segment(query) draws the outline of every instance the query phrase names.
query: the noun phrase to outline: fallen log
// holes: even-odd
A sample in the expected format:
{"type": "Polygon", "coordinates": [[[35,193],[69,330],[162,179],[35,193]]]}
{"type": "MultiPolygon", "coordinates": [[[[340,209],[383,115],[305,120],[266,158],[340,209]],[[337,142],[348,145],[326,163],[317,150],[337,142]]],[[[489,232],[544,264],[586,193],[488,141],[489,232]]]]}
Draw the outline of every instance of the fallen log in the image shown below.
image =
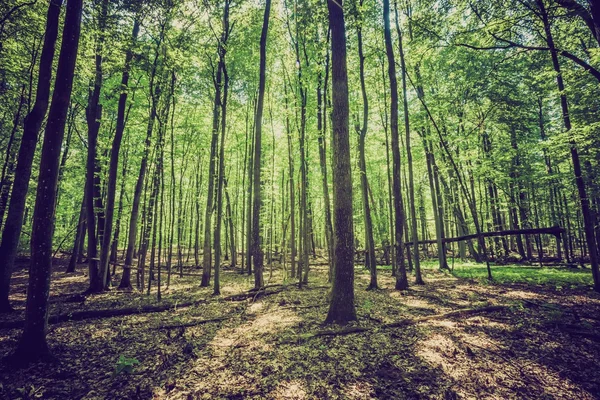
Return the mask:
{"type": "MultiPolygon", "coordinates": [[[[140,314],[162,312],[174,309],[190,307],[208,303],[209,299],[196,300],[178,303],[167,303],[155,305],[148,305],[137,307],[117,308],[94,310],[77,311],[65,314],[53,315],[48,318],[48,324],[56,324],[65,322],[76,321],[91,319],[99,319],[140,314]]],[[[257,293],[242,293],[228,296],[217,300],[230,301],[242,301],[251,298],[259,298],[279,293],[285,290],[280,288],[279,290],[259,292],[257,293]]],[[[8,321],[0,322],[0,329],[11,329],[22,328],[24,324],[24,320],[17,320],[13,321],[8,321]]]]}
{"type": "MultiPolygon", "coordinates": [[[[482,233],[482,237],[510,236],[508,235],[525,235],[550,234],[559,237],[565,230],[564,228],[557,226],[546,228],[517,229],[482,233]]],[[[478,239],[477,233],[463,236],[451,238],[445,238],[441,241],[444,243],[448,243],[478,239]]],[[[427,240],[425,241],[418,241],[418,244],[436,244],[437,240],[427,240]]],[[[405,245],[413,245],[413,242],[405,242],[405,245]]]]}
{"type": "Polygon", "coordinates": [[[391,323],[384,324],[373,327],[351,327],[338,330],[325,330],[316,332],[307,336],[302,336],[302,339],[307,339],[326,336],[340,336],[358,333],[368,332],[377,329],[386,329],[403,327],[433,320],[443,319],[453,317],[463,317],[483,313],[507,310],[508,306],[488,306],[486,307],[466,309],[457,310],[441,314],[417,318],[403,320],[391,323]]]}
{"type": "MultiPolygon", "coordinates": [[[[91,319],[98,319],[140,314],[162,312],[173,309],[182,308],[203,304],[209,302],[206,299],[198,300],[174,304],[170,303],[155,305],[149,305],[137,307],[118,308],[94,310],[76,311],[71,313],[55,315],[48,318],[48,324],[54,324],[73,321],[77,321],[91,319]]],[[[7,321],[0,323],[0,329],[10,329],[21,328],[24,324],[24,320],[18,320],[14,321],[7,321]]]]}

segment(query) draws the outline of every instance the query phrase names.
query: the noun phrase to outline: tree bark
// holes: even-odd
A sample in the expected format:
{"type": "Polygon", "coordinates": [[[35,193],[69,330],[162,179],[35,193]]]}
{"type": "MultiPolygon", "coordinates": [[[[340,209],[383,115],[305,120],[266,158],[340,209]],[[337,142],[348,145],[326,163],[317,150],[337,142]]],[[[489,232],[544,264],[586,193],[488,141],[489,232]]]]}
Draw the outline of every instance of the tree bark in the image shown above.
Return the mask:
{"type": "Polygon", "coordinates": [[[109,261],[113,224],[114,210],[119,159],[121,144],[125,127],[125,115],[127,103],[129,75],[133,56],[133,48],[139,32],[139,24],[137,18],[134,21],[131,42],[126,52],[125,61],[121,81],[121,93],[119,97],[115,136],[114,136],[111,149],[106,194],[106,207],[102,240],[101,247],[98,289],[103,290],[108,285],[108,277],[109,261]]]}
{"type": "MultiPolygon", "coordinates": [[[[365,264],[370,273],[370,281],[367,290],[377,289],[377,267],[375,257],[375,245],[374,243],[371,210],[368,193],[368,181],[366,167],[365,144],[368,126],[369,110],[369,106],[365,81],[365,71],[364,62],[365,58],[363,49],[362,28],[363,19],[360,15],[361,11],[358,11],[357,32],[358,44],[359,72],[361,92],[363,107],[362,126],[357,125],[356,130],[358,134],[359,162],[361,190],[364,219],[365,239],[365,264]]],[[[361,0],[359,5],[362,9],[363,1],[361,0]]]]}
{"type": "Polygon", "coordinates": [[[79,41],[82,10],[82,0],[70,0],[67,5],[55,86],[47,122],[41,156],[32,231],[31,258],[24,329],[12,358],[22,363],[47,357],[50,353],[46,340],[46,330],[48,314],[48,300],[50,288],[52,257],[52,240],[54,224],[56,192],[60,155],[68,109],[70,102],[79,41]]]}
{"type": "Polygon", "coordinates": [[[260,55],[258,95],[255,118],[255,132],[254,143],[253,172],[252,221],[252,226],[251,249],[254,271],[254,285],[256,289],[264,286],[263,275],[263,253],[260,232],[260,215],[262,203],[261,194],[261,172],[262,160],[261,156],[262,150],[261,145],[262,121],[264,102],[264,97],[266,78],[266,50],[271,0],[266,0],[263,23],[260,40],[260,55]]]}
{"type": "Polygon", "coordinates": [[[404,256],[403,232],[404,224],[404,215],[401,192],[400,176],[399,172],[401,168],[398,125],[398,94],[395,59],[393,50],[390,26],[390,5],[389,0],[383,0],[384,31],[386,52],[388,63],[388,76],[390,83],[390,98],[391,96],[390,111],[391,145],[392,149],[393,171],[396,172],[392,174],[393,192],[392,196],[394,207],[394,230],[396,262],[397,266],[396,271],[396,290],[406,290],[408,286],[404,256]]]}
{"type": "Polygon", "coordinates": [[[330,306],[327,317],[325,322],[342,324],[356,320],[356,313],[354,303],[354,244],[351,169],[350,157],[348,81],[346,61],[346,35],[342,1],[328,0],[329,24],[331,31],[332,67],[332,98],[333,102],[332,113],[333,140],[332,144],[333,154],[333,172],[334,218],[334,249],[335,267],[330,306]]]}
{"type": "MultiPolygon", "coordinates": [[[[570,151],[580,203],[582,213],[586,244],[588,249],[594,284],[594,290],[600,293],[600,272],[594,228],[594,223],[583,177],[582,172],[577,145],[573,137],[570,135],[570,151]]],[[[563,121],[565,129],[568,133],[571,131],[571,124],[569,111],[565,88],[560,65],[552,34],[547,10],[546,9],[543,0],[536,0],[540,11],[545,31],[547,44],[550,49],[553,67],[556,74],[556,78],[560,99],[563,121]]]]}
{"type": "Polygon", "coordinates": [[[48,107],[52,77],[52,68],[55,51],[55,45],[58,34],[59,23],[62,0],[52,0],[49,5],[47,16],[44,43],[41,54],[35,103],[31,111],[26,117],[24,123],[24,129],[19,150],[15,172],[15,177],[6,220],[2,234],[2,241],[0,247],[0,312],[12,311],[9,300],[10,281],[19,243],[23,222],[26,199],[38,135],[48,107]]]}

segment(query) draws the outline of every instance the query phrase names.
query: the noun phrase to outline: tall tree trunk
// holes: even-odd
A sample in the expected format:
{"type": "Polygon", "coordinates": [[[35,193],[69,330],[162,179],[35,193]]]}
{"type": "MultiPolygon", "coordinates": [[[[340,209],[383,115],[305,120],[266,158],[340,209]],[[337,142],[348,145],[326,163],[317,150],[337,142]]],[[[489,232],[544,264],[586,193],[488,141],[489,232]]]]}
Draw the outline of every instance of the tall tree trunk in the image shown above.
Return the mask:
{"type": "Polygon", "coordinates": [[[96,208],[101,195],[100,191],[99,178],[96,174],[99,170],[97,155],[97,141],[101,123],[102,113],[102,106],[100,102],[100,96],[103,80],[103,51],[109,0],[102,0],[101,7],[98,17],[98,36],[96,40],[95,57],[95,75],[93,89],[90,93],[86,114],[88,130],[87,168],[86,203],[88,238],[89,292],[96,293],[103,291],[105,279],[100,273],[99,261],[97,253],[99,236],[96,231],[96,224],[100,225],[101,221],[100,216],[96,221],[96,208]]]}
{"type": "Polygon", "coordinates": [[[124,264],[124,269],[119,288],[122,289],[131,289],[131,269],[133,266],[134,255],[138,230],[138,220],[141,197],[148,166],[148,162],[154,125],[157,115],[158,91],[155,85],[156,72],[159,53],[160,42],[162,42],[162,36],[164,33],[164,26],[161,32],[161,40],[157,46],[152,68],[151,72],[149,88],[151,95],[150,111],[147,125],[146,136],[144,143],[144,148],[140,165],[140,169],[134,190],[129,227],[127,247],[124,264]]]}
{"type": "MultiPolygon", "coordinates": [[[[395,0],[395,5],[396,27],[398,35],[400,61],[402,72],[403,109],[404,114],[406,157],[407,155],[408,173],[408,182],[409,196],[408,200],[410,217],[412,226],[411,231],[411,238],[414,244],[418,242],[418,237],[417,222],[415,202],[414,176],[411,143],[410,126],[407,91],[407,74],[403,43],[403,35],[399,25],[398,8],[395,0]]],[[[414,263],[415,279],[415,284],[424,284],[421,273],[418,246],[414,246],[412,249],[414,263]]]]}
{"type": "Polygon", "coordinates": [[[262,150],[261,136],[262,132],[262,122],[266,76],[266,52],[270,10],[271,6],[271,0],[266,0],[265,5],[265,9],[260,40],[260,55],[258,95],[255,118],[254,156],[253,161],[253,170],[252,223],[252,238],[251,249],[254,271],[254,288],[258,289],[264,286],[263,275],[263,253],[260,232],[260,215],[262,203],[261,194],[261,187],[263,183],[261,180],[261,172],[262,160],[261,156],[262,150]]]}
{"type": "Polygon", "coordinates": [[[394,216],[395,214],[394,226],[395,250],[397,267],[396,270],[396,284],[395,286],[397,290],[406,290],[408,286],[404,256],[403,230],[404,226],[404,215],[401,192],[400,176],[399,172],[401,168],[400,157],[398,122],[398,94],[395,59],[393,51],[392,41],[390,27],[390,5],[389,0],[384,0],[383,5],[384,30],[386,53],[388,61],[388,75],[390,83],[390,91],[391,101],[390,105],[391,133],[391,141],[393,165],[393,192],[394,216]]]}
{"type": "MultiPolygon", "coordinates": [[[[12,358],[21,363],[40,359],[49,356],[49,350],[46,340],[46,332],[52,261],[52,240],[54,224],[56,193],[60,155],[68,109],[70,101],[79,41],[82,10],[82,0],[70,0],[67,5],[55,86],[47,122],[41,156],[32,231],[31,258],[24,329],[12,358]]],[[[51,7],[56,6],[54,2],[51,7]]]]}
{"type": "MultiPolygon", "coordinates": [[[[365,71],[364,62],[365,58],[363,50],[362,29],[362,16],[358,16],[361,20],[357,22],[358,51],[359,59],[359,72],[363,109],[362,126],[357,125],[356,129],[359,136],[359,162],[361,189],[364,219],[366,249],[365,258],[365,262],[366,266],[370,272],[370,282],[367,290],[377,289],[377,269],[375,257],[375,248],[371,212],[368,193],[368,183],[366,167],[365,147],[365,143],[368,126],[369,110],[369,106],[365,81],[365,71]]],[[[361,9],[364,1],[360,0],[361,9]]]]}
{"type": "MultiPolygon", "coordinates": [[[[594,283],[594,290],[600,293],[600,273],[594,227],[594,223],[584,181],[576,142],[572,136],[570,136],[570,150],[581,209],[585,234],[585,238],[589,255],[594,283]]],[[[570,134],[571,128],[571,123],[566,93],[557,51],[555,46],[548,15],[543,0],[536,0],[540,11],[545,31],[547,44],[550,49],[553,67],[556,73],[556,78],[560,99],[563,122],[566,131],[570,134]]]]}
{"type": "MultiPolygon", "coordinates": [[[[297,252],[296,241],[296,220],[295,215],[296,199],[295,201],[294,164],[293,149],[292,132],[290,125],[288,109],[288,98],[287,85],[284,81],[285,97],[285,106],[286,114],[285,121],[288,150],[289,181],[290,199],[290,235],[291,267],[290,276],[295,279],[297,266],[296,261],[297,252]]],[[[330,260],[331,264],[335,260],[330,260]]]]}
{"type": "MultiPolygon", "coordinates": [[[[214,239],[215,263],[214,290],[213,295],[220,295],[220,275],[221,253],[221,229],[223,218],[223,190],[225,174],[225,154],[224,150],[226,130],[226,122],[227,102],[229,79],[225,63],[225,56],[224,51],[221,60],[224,78],[223,85],[223,93],[221,119],[221,134],[219,150],[219,163],[218,170],[217,193],[217,212],[214,239]]],[[[224,17],[224,26],[228,26],[228,22],[226,22],[224,17]]]]}
{"type": "MultiPolygon", "coordinates": [[[[2,234],[2,239],[0,247],[0,312],[12,311],[9,301],[10,280],[18,248],[23,221],[26,199],[38,135],[48,107],[52,77],[52,68],[55,51],[55,45],[58,34],[59,23],[62,0],[51,0],[48,7],[43,49],[41,54],[36,96],[34,105],[24,122],[24,129],[19,150],[15,172],[15,177],[6,220],[2,234]]],[[[68,32],[72,34],[76,33],[78,42],[79,27],[73,27],[74,32],[68,32]]],[[[72,16],[73,22],[78,17],[72,16]]],[[[78,5],[73,5],[74,10],[78,5]]]]}
{"type": "Polygon", "coordinates": [[[25,96],[26,85],[23,85],[18,106],[13,120],[13,124],[6,148],[6,154],[3,165],[0,180],[0,228],[4,219],[4,217],[15,172],[15,160],[16,154],[15,147],[16,135],[19,127],[22,123],[22,116],[24,107],[26,104],[27,100],[25,96]]]}
{"type": "Polygon", "coordinates": [[[332,98],[333,102],[332,113],[333,140],[332,144],[333,158],[334,232],[335,237],[334,246],[335,269],[329,309],[326,322],[343,324],[356,320],[356,313],[354,303],[354,246],[352,190],[349,135],[349,115],[348,82],[346,59],[346,41],[345,26],[342,1],[328,0],[329,24],[331,31],[332,65],[332,98]]]}
{"type": "MultiPolygon", "coordinates": [[[[210,283],[212,264],[211,237],[212,219],[215,193],[214,189],[216,174],[216,162],[218,147],[219,130],[221,103],[222,77],[223,76],[222,63],[219,61],[214,82],[215,90],[213,110],[212,131],[209,165],[207,199],[204,222],[203,252],[202,254],[203,258],[202,262],[203,270],[202,274],[201,287],[208,287],[210,283]]],[[[219,57],[224,49],[225,44],[220,38],[218,46],[219,57]]],[[[229,0],[226,0],[224,13],[228,11],[229,0]]]]}
{"type": "Polygon", "coordinates": [[[330,265],[329,278],[330,282],[333,277],[333,229],[331,217],[331,204],[329,192],[327,172],[327,158],[326,143],[327,121],[328,117],[327,112],[327,98],[329,71],[329,49],[326,49],[325,75],[324,90],[321,85],[321,74],[319,74],[317,97],[318,131],[319,159],[322,178],[323,195],[325,210],[325,233],[328,252],[328,261],[330,265]]]}
{"type": "Polygon", "coordinates": [[[110,155],[110,161],[106,193],[106,205],[100,257],[99,280],[100,290],[104,289],[108,284],[110,247],[112,235],[114,210],[119,159],[119,155],[125,126],[125,115],[127,103],[129,75],[133,56],[133,50],[139,31],[139,24],[137,18],[134,21],[131,42],[126,52],[125,60],[121,82],[121,92],[119,99],[116,126],[116,131],[113,140],[110,155]]]}

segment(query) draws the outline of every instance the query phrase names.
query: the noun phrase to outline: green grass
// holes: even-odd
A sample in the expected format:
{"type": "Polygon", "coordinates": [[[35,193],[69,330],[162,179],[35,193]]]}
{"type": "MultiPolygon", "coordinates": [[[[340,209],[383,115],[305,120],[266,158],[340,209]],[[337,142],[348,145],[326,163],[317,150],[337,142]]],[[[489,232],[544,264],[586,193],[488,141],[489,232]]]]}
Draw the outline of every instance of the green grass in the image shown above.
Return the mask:
{"type": "MultiPolygon", "coordinates": [[[[559,289],[565,287],[573,287],[590,286],[594,283],[590,269],[574,269],[563,267],[544,267],[520,265],[516,264],[502,265],[495,265],[491,264],[493,279],[495,283],[522,283],[540,285],[547,285],[555,287],[559,289]]],[[[453,274],[458,277],[477,280],[483,283],[487,283],[487,269],[485,264],[480,264],[473,262],[466,262],[455,260],[453,274]]],[[[422,260],[421,265],[422,269],[438,269],[438,264],[437,260],[422,260]]],[[[381,271],[391,271],[391,265],[380,265],[376,268],[381,271]]],[[[368,274],[368,271],[357,264],[356,272],[368,274]]],[[[449,258],[448,263],[452,269],[452,262],[449,258]]]]}
{"type": "MultiPolygon", "coordinates": [[[[593,285],[591,270],[572,269],[563,267],[543,267],[518,265],[514,265],[491,266],[493,279],[497,283],[523,283],[541,285],[549,285],[558,288],[588,286],[593,285]]],[[[486,266],[481,264],[460,262],[455,264],[453,274],[458,277],[478,280],[483,282],[487,282],[487,270],[486,266]]]]}

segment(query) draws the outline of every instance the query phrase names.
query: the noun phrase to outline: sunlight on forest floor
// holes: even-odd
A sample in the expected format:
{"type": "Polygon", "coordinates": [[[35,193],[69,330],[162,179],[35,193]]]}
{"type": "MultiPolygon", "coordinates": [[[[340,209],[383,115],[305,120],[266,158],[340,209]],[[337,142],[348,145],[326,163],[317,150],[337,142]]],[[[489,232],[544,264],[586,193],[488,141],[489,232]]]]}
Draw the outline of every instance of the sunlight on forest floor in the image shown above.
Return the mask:
{"type": "MultiPolygon", "coordinates": [[[[474,398],[563,398],[592,399],[600,390],[600,321],[600,297],[587,287],[571,285],[590,282],[589,271],[515,266],[493,266],[496,281],[492,284],[479,280],[484,267],[476,264],[455,264],[454,273],[464,279],[437,271],[435,263],[424,262],[425,286],[413,286],[403,293],[394,290],[394,279],[384,267],[379,272],[380,290],[366,291],[370,275],[361,267],[356,268],[356,302],[358,321],[350,326],[370,329],[366,331],[343,335],[330,333],[339,328],[322,326],[327,310],[327,268],[312,268],[308,287],[300,290],[276,267],[267,283],[273,286],[256,295],[226,300],[229,295],[247,293],[254,279],[229,268],[222,272],[222,296],[212,296],[212,288],[199,287],[199,278],[172,276],[169,290],[163,290],[163,303],[178,304],[192,300],[206,300],[202,304],[161,312],[50,324],[48,340],[60,362],[57,366],[34,365],[18,372],[1,367],[0,397],[57,399],[152,398],[158,399],[265,398],[269,399],[474,398]],[[139,360],[132,374],[114,374],[120,355],[139,360]],[[472,315],[435,317],[448,312],[494,306],[505,306],[472,315]],[[407,321],[402,327],[392,328],[384,324],[407,321]]],[[[51,315],[87,310],[110,309],[158,304],[153,287],[151,295],[113,291],[76,302],[68,300],[87,288],[85,273],[65,274],[61,265],[54,270],[51,297],[51,315]]],[[[12,299],[19,312],[5,320],[22,319],[26,272],[24,268],[15,272],[12,299]]],[[[15,345],[20,329],[1,329],[0,352],[6,355],[15,345]]]]}

